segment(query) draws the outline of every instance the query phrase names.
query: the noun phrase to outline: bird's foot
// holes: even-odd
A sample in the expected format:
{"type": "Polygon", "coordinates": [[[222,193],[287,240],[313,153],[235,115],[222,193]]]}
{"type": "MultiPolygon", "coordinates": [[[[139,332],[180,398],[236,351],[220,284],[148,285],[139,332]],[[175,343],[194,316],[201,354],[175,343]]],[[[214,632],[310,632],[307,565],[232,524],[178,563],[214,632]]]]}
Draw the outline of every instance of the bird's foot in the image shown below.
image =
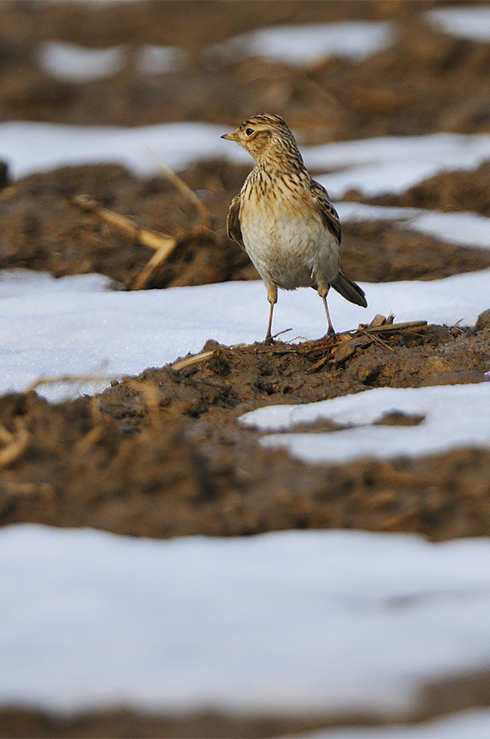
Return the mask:
{"type": "Polygon", "coordinates": [[[265,344],[270,345],[276,343],[276,339],[281,335],[290,331],[292,331],[292,328],[287,328],[273,335],[270,334],[270,333],[266,335],[264,342],[265,344]]]}
{"type": "Polygon", "coordinates": [[[337,334],[333,331],[328,331],[326,335],[317,340],[318,343],[323,343],[328,345],[332,345],[336,343],[337,338],[337,334]]]}

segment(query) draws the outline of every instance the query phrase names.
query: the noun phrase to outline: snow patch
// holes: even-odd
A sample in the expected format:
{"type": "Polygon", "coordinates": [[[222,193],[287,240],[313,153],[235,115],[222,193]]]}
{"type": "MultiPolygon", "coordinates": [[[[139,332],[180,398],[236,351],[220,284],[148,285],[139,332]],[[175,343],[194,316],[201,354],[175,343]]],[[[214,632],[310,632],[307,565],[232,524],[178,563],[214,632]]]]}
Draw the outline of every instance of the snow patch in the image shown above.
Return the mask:
{"type": "Polygon", "coordinates": [[[23,524],[0,529],[0,589],[2,593],[0,643],[0,704],[28,706],[66,712],[123,705],[147,710],[178,711],[208,708],[242,713],[335,715],[352,711],[375,713],[394,719],[417,707],[417,691],[426,681],[454,672],[480,668],[490,660],[490,541],[480,538],[432,544],[417,536],[345,531],[290,531],[245,538],[216,539],[197,537],[161,541],[122,537],[95,530],[59,529],[23,524]]]}
{"type": "Polygon", "coordinates": [[[291,406],[282,405],[264,407],[246,414],[240,419],[244,424],[264,430],[286,430],[295,425],[328,419],[340,425],[354,427],[328,433],[297,433],[269,435],[262,438],[262,444],[270,448],[285,447],[298,459],[313,463],[344,462],[363,457],[388,459],[399,456],[413,457],[440,452],[463,446],[488,446],[490,442],[490,383],[413,388],[396,388],[384,387],[310,404],[291,406]],[[387,414],[395,411],[410,415],[422,416],[423,420],[419,425],[409,426],[371,425],[387,414]]]}
{"type": "Polygon", "coordinates": [[[389,47],[394,43],[396,36],[395,26],[389,22],[357,21],[340,21],[331,24],[289,25],[261,29],[235,37],[224,43],[211,47],[211,53],[227,58],[235,58],[257,57],[299,66],[307,66],[317,63],[324,58],[334,56],[346,58],[359,63],[372,55],[389,47]]]}
{"type": "MultiPolygon", "coordinates": [[[[83,83],[112,76],[119,73],[126,66],[128,50],[124,46],[102,49],[93,49],[70,43],[53,41],[40,43],[37,52],[38,65],[48,74],[53,77],[68,82],[83,83]]],[[[151,45],[146,45],[134,51],[135,63],[136,67],[142,74],[153,75],[178,70],[184,65],[187,58],[185,51],[176,47],[151,45]]]]}
{"type": "Polygon", "coordinates": [[[440,30],[457,37],[464,38],[477,42],[490,42],[490,7],[486,4],[472,6],[465,3],[464,6],[443,8],[436,8],[428,11],[423,14],[425,19],[440,30]]]}
{"type": "Polygon", "coordinates": [[[39,44],[37,52],[37,59],[39,67],[52,77],[70,82],[87,82],[112,76],[118,73],[125,67],[125,53],[122,47],[99,49],[86,48],[72,43],[54,41],[50,42],[46,41],[39,44]]]}

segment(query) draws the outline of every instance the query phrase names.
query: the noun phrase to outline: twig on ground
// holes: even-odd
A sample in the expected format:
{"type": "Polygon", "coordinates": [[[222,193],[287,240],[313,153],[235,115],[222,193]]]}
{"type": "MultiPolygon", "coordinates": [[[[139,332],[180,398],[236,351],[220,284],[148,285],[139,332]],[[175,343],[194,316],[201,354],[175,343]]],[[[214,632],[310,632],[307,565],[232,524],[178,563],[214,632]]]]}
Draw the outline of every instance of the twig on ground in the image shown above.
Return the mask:
{"type": "Polygon", "coordinates": [[[407,322],[396,324],[386,324],[372,327],[370,326],[359,327],[367,333],[393,333],[406,330],[421,329],[428,325],[427,321],[423,320],[417,321],[407,322]]]}
{"type": "Polygon", "coordinates": [[[367,329],[361,328],[363,329],[358,330],[369,337],[371,341],[373,341],[384,348],[394,352],[394,350],[388,343],[378,336],[373,332],[368,333],[367,329]]]}

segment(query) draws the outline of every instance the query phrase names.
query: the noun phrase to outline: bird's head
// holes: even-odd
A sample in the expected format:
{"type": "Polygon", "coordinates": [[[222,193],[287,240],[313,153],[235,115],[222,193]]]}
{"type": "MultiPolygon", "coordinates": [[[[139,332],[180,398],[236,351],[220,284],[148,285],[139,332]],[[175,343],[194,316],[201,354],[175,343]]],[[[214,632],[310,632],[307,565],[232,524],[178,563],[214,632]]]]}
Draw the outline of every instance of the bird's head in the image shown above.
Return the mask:
{"type": "Polygon", "coordinates": [[[250,153],[257,162],[280,156],[281,153],[288,153],[295,158],[301,158],[292,131],[281,116],[269,114],[260,114],[246,120],[233,132],[222,136],[221,138],[237,142],[250,153]]]}

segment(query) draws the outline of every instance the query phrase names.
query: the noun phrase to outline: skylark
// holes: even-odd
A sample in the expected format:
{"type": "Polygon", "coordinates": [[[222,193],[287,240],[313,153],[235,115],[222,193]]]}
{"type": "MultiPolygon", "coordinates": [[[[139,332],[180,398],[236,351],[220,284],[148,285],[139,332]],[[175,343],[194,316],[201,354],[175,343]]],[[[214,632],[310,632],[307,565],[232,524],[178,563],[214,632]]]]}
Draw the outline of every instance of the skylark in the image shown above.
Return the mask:
{"type": "Polygon", "coordinates": [[[327,293],[331,286],[350,302],[366,307],[367,303],[364,291],[340,270],[340,245],[342,234],[339,217],[322,185],[312,179],[305,166],[292,132],[282,117],[275,115],[257,115],[245,121],[233,133],[225,134],[222,138],[235,141],[245,148],[255,160],[255,166],[246,179],[240,193],[232,199],[227,218],[227,234],[246,251],[266,286],[270,310],[266,342],[272,341],[271,331],[274,306],[277,301],[277,288],[293,290],[299,287],[311,287],[317,290],[324,303],[328,324],[327,337],[335,335],[327,304],[327,293]]]}

